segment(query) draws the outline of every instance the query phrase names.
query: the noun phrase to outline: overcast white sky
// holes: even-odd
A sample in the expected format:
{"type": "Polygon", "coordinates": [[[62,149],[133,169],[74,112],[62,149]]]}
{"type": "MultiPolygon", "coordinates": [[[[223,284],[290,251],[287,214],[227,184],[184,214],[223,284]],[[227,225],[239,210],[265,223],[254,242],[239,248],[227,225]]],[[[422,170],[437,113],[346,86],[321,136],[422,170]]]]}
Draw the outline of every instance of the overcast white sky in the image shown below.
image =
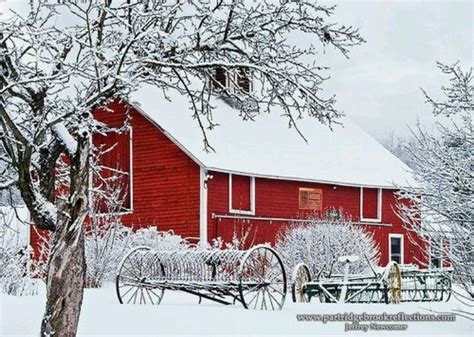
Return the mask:
{"type": "Polygon", "coordinates": [[[436,61],[451,63],[459,61],[464,68],[473,67],[473,38],[473,1],[435,1],[324,1],[338,4],[335,16],[340,23],[360,27],[361,34],[368,43],[354,49],[348,61],[343,56],[332,59],[332,78],[326,85],[328,93],[332,91],[336,93],[339,102],[338,107],[370,133],[379,138],[391,130],[406,136],[409,132],[406,125],[415,125],[418,116],[422,123],[431,124],[433,120],[429,108],[424,102],[420,87],[439,97],[439,88],[447,78],[436,69],[436,61]]]}
{"type": "MultiPolygon", "coordinates": [[[[348,60],[341,55],[328,50],[326,54],[321,54],[321,64],[332,66],[331,79],[324,86],[327,94],[335,93],[338,100],[338,107],[372,135],[379,139],[392,130],[401,135],[408,135],[408,126],[414,126],[418,117],[426,126],[433,122],[429,107],[425,103],[419,87],[424,88],[435,96],[439,94],[439,88],[447,79],[436,69],[436,61],[451,63],[458,61],[465,68],[472,67],[474,46],[473,21],[474,2],[442,0],[432,1],[350,1],[324,0],[325,3],[338,5],[333,19],[342,24],[357,26],[368,43],[353,49],[348,60]]],[[[18,7],[18,0],[9,0],[10,6],[13,2],[18,7]]],[[[0,7],[7,4],[0,0],[0,7]]]]}

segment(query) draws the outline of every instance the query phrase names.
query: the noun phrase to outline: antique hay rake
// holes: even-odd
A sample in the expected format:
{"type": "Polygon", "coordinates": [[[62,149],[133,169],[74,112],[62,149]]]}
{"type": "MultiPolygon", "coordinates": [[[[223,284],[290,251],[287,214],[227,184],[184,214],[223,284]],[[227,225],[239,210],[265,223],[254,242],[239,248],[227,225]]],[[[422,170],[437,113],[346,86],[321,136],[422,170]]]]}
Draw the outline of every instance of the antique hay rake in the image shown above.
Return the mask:
{"type": "Polygon", "coordinates": [[[298,264],[293,271],[292,284],[292,297],[294,302],[310,302],[312,298],[317,298],[320,302],[337,303],[335,302],[352,303],[397,303],[400,301],[401,279],[400,271],[398,266],[394,261],[388,264],[382,273],[377,273],[373,269],[373,274],[361,275],[349,275],[348,270],[348,266],[351,261],[346,259],[345,264],[345,273],[336,275],[322,276],[312,281],[308,266],[303,263],[298,264]]]}
{"type": "Polygon", "coordinates": [[[391,262],[379,273],[371,266],[372,274],[362,275],[348,275],[348,265],[351,261],[343,258],[339,261],[346,263],[345,275],[337,275],[319,276],[312,281],[308,266],[303,263],[298,264],[294,269],[292,277],[292,297],[294,302],[309,302],[312,298],[316,298],[323,302],[368,303],[389,303],[435,301],[449,300],[451,293],[451,279],[448,271],[421,270],[414,267],[391,262]]]}
{"type": "Polygon", "coordinates": [[[419,269],[412,265],[400,265],[402,280],[401,302],[418,302],[447,301],[450,299],[452,291],[452,283],[451,279],[452,269],[419,269]]]}
{"type": "Polygon", "coordinates": [[[143,304],[160,304],[165,290],[176,290],[185,292],[199,297],[199,303],[203,298],[227,305],[239,302],[247,309],[274,310],[281,310],[284,304],[286,293],[286,273],[281,259],[273,249],[264,245],[259,245],[247,250],[215,250],[195,248],[173,251],[156,251],[146,247],[138,247],[131,250],[121,262],[116,280],[116,291],[120,303],[143,304]]]}

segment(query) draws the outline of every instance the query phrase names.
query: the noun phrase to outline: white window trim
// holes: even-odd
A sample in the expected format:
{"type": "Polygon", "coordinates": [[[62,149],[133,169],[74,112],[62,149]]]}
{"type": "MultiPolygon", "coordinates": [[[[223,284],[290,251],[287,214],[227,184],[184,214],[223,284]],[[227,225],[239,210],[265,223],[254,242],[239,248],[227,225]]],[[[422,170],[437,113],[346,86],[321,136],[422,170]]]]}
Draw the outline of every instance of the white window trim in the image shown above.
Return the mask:
{"type": "Polygon", "coordinates": [[[200,166],[200,225],[199,230],[201,243],[208,243],[208,219],[207,221],[208,213],[208,203],[207,180],[207,176],[208,174],[207,170],[200,166]]]}
{"type": "Polygon", "coordinates": [[[401,249],[400,252],[401,255],[400,260],[400,264],[404,264],[405,263],[404,256],[404,235],[402,234],[389,234],[388,239],[388,244],[389,254],[388,258],[390,263],[392,261],[391,254],[392,256],[391,247],[391,238],[400,238],[401,249]]]}
{"type": "MultiPolygon", "coordinates": [[[[98,217],[102,216],[111,215],[131,215],[134,211],[134,206],[133,183],[133,130],[132,126],[128,126],[129,137],[130,157],[130,162],[129,183],[130,205],[130,209],[121,212],[101,213],[92,214],[98,217]]],[[[91,191],[93,187],[93,176],[91,171],[89,175],[89,200],[91,200],[91,191]]],[[[91,134],[90,139],[92,145],[92,136],[91,134]]]]}
{"type": "Polygon", "coordinates": [[[380,188],[378,189],[377,198],[377,218],[364,218],[363,215],[363,191],[364,187],[360,187],[360,221],[363,222],[363,221],[368,222],[381,222],[382,220],[382,189],[380,188]]]}
{"type": "Polygon", "coordinates": [[[232,206],[232,174],[229,173],[229,212],[231,213],[240,214],[251,215],[255,215],[255,177],[251,176],[249,177],[250,179],[250,210],[245,210],[233,209],[232,206]]]}

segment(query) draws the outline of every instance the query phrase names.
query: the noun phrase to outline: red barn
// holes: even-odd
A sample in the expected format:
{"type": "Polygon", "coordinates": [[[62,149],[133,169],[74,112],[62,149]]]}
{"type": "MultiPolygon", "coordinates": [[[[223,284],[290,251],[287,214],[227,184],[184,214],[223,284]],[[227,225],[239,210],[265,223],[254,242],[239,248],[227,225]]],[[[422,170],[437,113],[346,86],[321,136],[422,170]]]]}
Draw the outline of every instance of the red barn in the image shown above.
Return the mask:
{"type": "MultiPolygon", "coordinates": [[[[342,121],[344,126],[335,125],[333,131],[311,118],[302,119],[298,125],[307,142],[293,128],[289,128],[281,108],[275,107],[271,114],[261,114],[252,121],[243,121],[238,111],[222,101],[215,99],[214,121],[220,125],[207,132],[210,144],[216,151],[204,151],[203,134],[192,114],[186,96],[173,95],[167,100],[151,87],[143,87],[131,98],[127,132],[98,135],[93,139],[96,144],[117,144],[101,158],[105,165],[115,166],[128,174],[124,180],[127,187],[122,222],[135,227],[156,226],[161,230],[171,229],[177,234],[209,241],[219,236],[228,242],[234,233],[249,229],[254,234],[255,242],[273,242],[279,230],[309,213],[343,212],[358,224],[373,232],[381,248],[381,265],[393,259],[403,263],[416,263],[417,247],[410,242],[400,220],[394,212],[396,185],[406,184],[410,178],[409,168],[347,118],[342,121]]],[[[95,113],[97,119],[110,126],[123,126],[127,108],[124,103],[114,103],[107,107],[113,111],[99,111],[95,113]]]]}

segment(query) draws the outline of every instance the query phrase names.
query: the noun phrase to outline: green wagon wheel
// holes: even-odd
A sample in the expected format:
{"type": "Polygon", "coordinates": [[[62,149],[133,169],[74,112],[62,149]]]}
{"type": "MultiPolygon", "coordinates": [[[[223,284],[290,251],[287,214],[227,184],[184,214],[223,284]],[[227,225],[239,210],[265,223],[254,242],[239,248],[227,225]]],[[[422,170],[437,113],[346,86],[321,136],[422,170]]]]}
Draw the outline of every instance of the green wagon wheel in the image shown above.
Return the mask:
{"type": "Polygon", "coordinates": [[[137,247],[133,249],[124,257],[119,266],[119,270],[116,279],[116,291],[118,299],[121,304],[150,304],[157,305],[161,302],[164,292],[164,290],[153,285],[152,281],[162,278],[164,274],[163,266],[160,261],[156,258],[149,247],[137,247]]]}
{"type": "Polygon", "coordinates": [[[306,291],[306,284],[311,281],[311,275],[309,269],[307,265],[303,263],[298,263],[295,267],[293,271],[292,278],[292,298],[293,302],[309,302],[310,299],[306,291]]]}

